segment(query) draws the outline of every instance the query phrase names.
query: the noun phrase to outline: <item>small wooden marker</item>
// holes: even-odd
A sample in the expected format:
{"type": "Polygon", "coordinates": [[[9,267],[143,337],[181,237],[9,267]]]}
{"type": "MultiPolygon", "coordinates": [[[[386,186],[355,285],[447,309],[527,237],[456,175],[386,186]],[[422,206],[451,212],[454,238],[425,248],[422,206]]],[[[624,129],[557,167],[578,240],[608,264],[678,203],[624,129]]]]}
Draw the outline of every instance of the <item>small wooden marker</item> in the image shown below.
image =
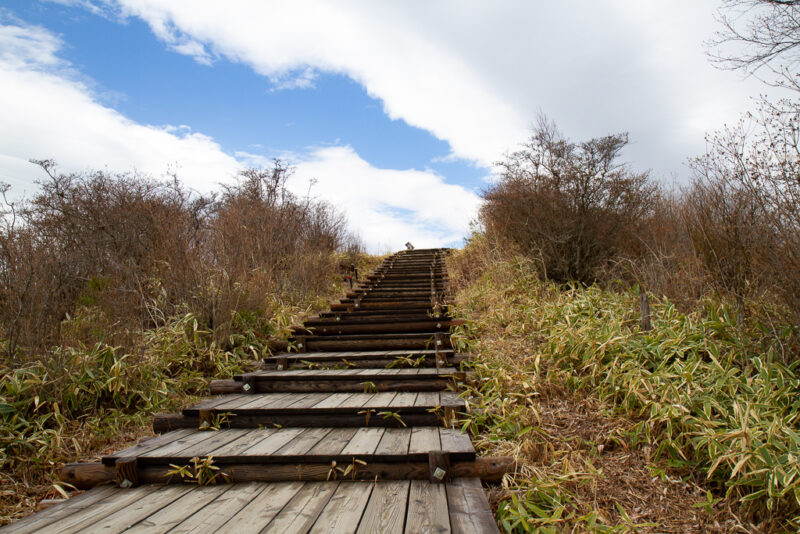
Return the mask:
{"type": "Polygon", "coordinates": [[[213,410],[200,409],[198,412],[199,421],[198,430],[209,430],[213,428],[214,418],[214,414],[213,410]]]}
{"type": "Polygon", "coordinates": [[[246,394],[251,394],[255,393],[255,381],[253,375],[244,375],[242,378],[242,392],[246,394]]]}
{"type": "Polygon", "coordinates": [[[450,476],[451,467],[449,453],[442,451],[429,451],[428,455],[429,465],[429,479],[430,483],[440,483],[449,482],[451,477],[450,476]]]}
{"type": "Polygon", "coordinates": [[[114,480],[117,485],[122,488],[129,488],[138,486],[139,482],[138,473],[138,461],[137,457],[124,457],[116,460],[115,465],[115,475],[114,480]]]}

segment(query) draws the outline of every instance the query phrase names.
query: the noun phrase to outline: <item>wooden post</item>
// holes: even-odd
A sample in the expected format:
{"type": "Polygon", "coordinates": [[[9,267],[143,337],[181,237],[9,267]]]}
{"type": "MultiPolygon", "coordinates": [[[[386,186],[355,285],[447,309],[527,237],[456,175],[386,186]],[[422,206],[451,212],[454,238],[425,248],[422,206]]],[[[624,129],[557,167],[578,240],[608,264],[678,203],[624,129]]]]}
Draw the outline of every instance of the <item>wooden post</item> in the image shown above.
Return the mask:
{"type": "Polygon", "coordinates": [[[652,328],[651,324],[650,311],[649,300],[647,292],[643,289],[640,289],[640,300],[641,322],[641,329],[644,331],[648,331],[652,328]]]}
{"type": "Polygon", "coordinates": [[[129,488],[138,486],[139,482],[137,461],[137,457],[124,457],[116,460],[115,467],[115,483],[122,488],[129,488]]]}
{"type": "Polygon", "coordinates": [[[213,428],[214,420],[214,414],[213,410],[208,410],[202,409],[198,411],[199,419],[199,423],[198,430],[209,430],[213,428]]]}
{"type": "Polygon", "coordinates": [[[429,465],[429,479],[430,483],[438,483],[449,482],[451,477],[451,469],[449,453],[442,451],[429,451],[428,455],[429,465]]]}
{"type": "Polygon", "coordinates": [[[255,393],[255,380],[254,376],[250,375],[243,375],[242,380],[242,392],[246,394],[251,394],[255,393]]]}
{"type": "Polygon", "coordinates": [[[434,356],[437,370],[447,366],[446,357],[442,351],[443,347],[442,334],[438,332],[434,334],[434,356]]]}
{"type": "Polygon", "coordinates": [[[286,356],[276,357],[276,369],[279,370],[287,370],[288,368],[288,361],[286,356]]]}

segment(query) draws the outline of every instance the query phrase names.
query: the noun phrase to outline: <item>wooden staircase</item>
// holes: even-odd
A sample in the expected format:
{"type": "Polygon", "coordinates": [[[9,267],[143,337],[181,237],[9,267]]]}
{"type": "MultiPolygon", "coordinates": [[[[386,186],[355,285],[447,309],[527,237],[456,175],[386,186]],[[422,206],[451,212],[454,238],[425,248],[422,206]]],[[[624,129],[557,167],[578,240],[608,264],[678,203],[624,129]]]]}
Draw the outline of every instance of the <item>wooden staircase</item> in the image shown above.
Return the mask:
{"type": "Polygon", "coordinates": [[[478,458],[469,437],[452,426],[459,413],[467,409],[458,389],[469,376],[461,367],[467,356],[452,351],[449,329],[459,323],[450,317],[443,249],[402,251],[392,256],[329,311],[304,323],[288,342],[276,345],[280,352],[263,363],[262,370],[211,383],[212,397],[177,414],[157,415],[153,425],[159,436],[104,457],[100,463],[67,464],[61,472],[62,480],[82,488],[100,486],[82,495],[6,527],[3,532],[335,532],[448,532],[497,533],[497,529],[480,480],[496,482],[514,466],[511,458],[478,458]],[[213,477],[214,485],[196,484],[213,477]]]}

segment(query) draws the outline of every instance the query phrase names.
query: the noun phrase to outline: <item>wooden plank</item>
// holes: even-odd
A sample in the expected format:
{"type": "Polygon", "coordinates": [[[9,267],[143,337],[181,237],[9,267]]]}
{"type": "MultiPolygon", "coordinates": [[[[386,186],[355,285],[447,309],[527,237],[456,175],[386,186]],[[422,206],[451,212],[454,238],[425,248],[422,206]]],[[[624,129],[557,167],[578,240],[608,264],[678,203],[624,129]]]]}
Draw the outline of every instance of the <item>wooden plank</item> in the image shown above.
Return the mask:
{"type": "Polygon", "coordinates": [[[103,459],[103,463],[107,465],[113,465],[116,458],[129,457],[136,457],[144,453],[161,447],[171,442],[185,437],[195,432],[195,429],[183,429],[172,431],[150,439],[140,442],[133,446],[106,456],[103,459]]]}
{"type": "Polygon", "coordinates": [[[293,409],[310,408],[316,404],[326,399],[331,393],[309,393],[302,398],[297,401],[292,403],[289,407],[293,409]]]}
{"type": "Polygon", "coordinates": [[[282,393],[272,393],[263,395],[270,396],[274,399],[276,399],[280,396],[280,402],[272,402],[255,408],[263,409],[271,408],[276,409],[286,409],[303,402],[312,394],[310,393],[290,393],[286,394],[282,393]]]}
{"type": "Polygon", "coordinates": [[[186,436],[170,442],[162,446],[145,452],[138,455],[139,458],[154,457],[165,457],[172,456],[176,453],[187,448],[191,445],[198,443],[208,438],[210,432],[194,430],[194,431],[186,436]]]}
{"type": "MultiPolygon", "coordinates": [[[[232,411],[238,408],[239,406],[250,403],[254,400],[252,394],[236,394],[232,395],[227,395],[222,397],[228,399],[223,402],[216,404],[212,409],[217,412],[223,412],[232,411]]],[[[202,409],[207,409],[205,408],[200,408],[200,405],[193,406],[189,409],[195,411],[202,409]]]]}
{"type": "Polygon", "coordinates": [[[499,530],[496,524],[485,493],[478,478],[459,478],[445,485],[451,526],[453,534],[499,534],[499,530]]]}
{"type": "Polygon", "coordinates": [[[415,406],[420,407],[435,407],[440,405],[440,398],[437,392],[420,392],[417,397],[415,401],[415,406]]]}
{"type": "Polygon", "coordinates": [[[47,526],[78,513],[123,490],[112,486],[104,486],[93,489],[35,514],[19,520],[0,528],[0,532],[12,532],[22,534],[29,534],[39,532],[47,526]]]}
{"type": "Polygon", "coordinates": [[[320,513],[325,507],[339,486],[339,482],[316,482],[306,484],[289,502],[268,525],[264,531],[280,533],[296,533],[307,532],[315,523],[320,513]]]}
{"type": "MultiPolygon", "coordinates": [[[[277,393],[267,393],[265,394],[247,394],[239,395],[238,402],[222,405],[214,409],[221,412],[232,411],[239,406],[247,405],[249,410],[262,408],[263,407],[268,407],[281,401],[281,408],[285,405],[290,396],[297,394],[277,393]]],[[[194,415],[198,412],[193,406],[182,411],[187,415],[194,415]]]]}
{"type": "Polygon", "coordinates": [[[381,392],[374,395],[369,401],[370,402],[364,404],[363,407],[367,408],[373,408],[376,410],[383,410],[387,409],[390,405],[392,401],[397,394],[396,392],[381,392]]]}
{"type": "Polygon", "coordinates": [[[430,451],[442,450],[442,446],[438,427],[413,427],[409,447],[409,454],[426,454],[430,451]]]}
{"type": "Polygon", "coordinates": [[[331,430],[330,428],[307,428],[274,453],[277,456],[300,456],[305,454],[325,437],[331,430]]]}
{"type": "Polygon", "coordinates": [[[466,405],[464,399],[460,398],[457,393],[451,392],[446,392],[433,393],[440,396],[439,405],[446,407],[452,407],[455,409],[465,409],[466,405]]]}
{"type": "Polygon", "coordinates": [[[267,394],[259,393],[248,395],[251,400],[249,402],[237,407],[235,411],[247,410],[253,407],[258,408],[268,408],[272,406],[277,406],[290,399],[294,399],[293,395],[297,393],[288,393],[278,393],[268,394],[271,396],[266,399],[260,396],[267,394]]]}
{"type": "Polygon", "coordinates": [[[376,533],[387,534],[402,534],[404,530],[406,511],[409,493],[410,481],[387,481],[376,483],[358,526],[357,534],[372,534],[376,533]]]}
{"type": "Polygon", "coordinates": [[[405,428],[387,428],[384,433],[376,449],[374,454],[378,455],[395,456],[403,457],[407,455],[411,436],[411,429],[405,428]]]}
{"type": "Polygon", "coordinates": [[[305,430],[304,428],[281,428],[242,453],[242,455],[252,456],[259,455],[267,456],[272,454],[305,430]]]}
{"type": "Polygon", "coordinates": [[[314,408],[331,408],[339,406],[351,397],[347,395],[330,395],[312,407],[314,408]]]}
{"type": "Polygon", "coordinates": [[[246,430],[245,434],[239,438],[220,447],[211,452],[215,457],[235,456],[242,455],[247,450],[268,437],[278,431],[278,429],[272,428],[257,428],[259,429],[246,430]]]}
{"type": "Polygon", "coordinates": [[[123,531],[139,521],[166,506],[192,489],[192,486],[178,485],[163,486],[159,485],[141,486],[145,491],[137,492],[140,488],[135,488],[124,493],[118,493],[113,500],[101,507],[93,507],[86,510],[86,515],[78,518],[72,517],[58,523],[52,532],[60,534],[91,532],[101,532],[117,533],[123,531]],[[135,493],[129,496],[125,493],[135,493]]]}
{"type": "Polygon", "coordinates": [[[47,528],[48,532],[64,533],[79,532],[92,524],[140,499],[157,490],[157,486],[149,485],[134,488],[127,490],[117,489],[93,504],[59,520],[56,524],[52,524],[47,528]]]}
{"type": "Polygon", "coordinates": [[[352,533],[355,527],[359,523],[375,484],[367,482],[347,482],[340,484],[336,491],[320,514],[310,532],[312,534],[347,534],[352,533]]]}
{"type": "Polygon", "coordinates": [[[403,407],[414,406],[418,392],[399,392],[395,397],[389,404],[389,408],[396,407],[403,407]]]}
{"type": "Polygon", "coordinates": [[[475,454],[474,448],[468,434],[462,433],[459,429],[445,428],[439,428],[442,450],[443,450],[463,460],[474,458],[475,454]]]}
{"type": "Polygon", "coordinates": [[[260,533],[296,494],[304,486],[304,482],[283,482],[281,483],[259,484],[261,491],[232,517],[219,528],[221,532],[241,534],[260,533]]]}
{"type": "Polygon", "coordinates": [[[373,375],[380,370],[370,369],[364,369],[362,370],[356,370],[359,376],[360,375],[373,375]]]}
{"type": "Polygon", "coordinates": [[[128,534],[152,534],[165,532],[181,523],[187,518],[217,498],[231,487],[230,485],[221,485],[219,486],[203,486],[197,487],[175,500],[165,507],[139,521],[124,533],[128,534]]]}
{"type": "Polygon", "coordinates": [[[308,451],[307,455],[316,455],[320,456],[325,455],[339,455],[344,448],[354,436],[357,430],[356,428],[337,428],[330,431],[323,440],[316,444],[313,448],[308,451]]]}
{"type": "MultiPolygon", "coordinates": [[[[268,484],[262,483],[239,483],[226,486],[228,490],[207,505],[188,517],[171,531],[170,534],[202,533],[206,534],[220,532],[241,532],[238,530],[230,530],[221,527],[232,517],[237,517],[239,513],[261,493],[268,484]]],[[[251,525],[251,532],[259,532],[267,522],[261,524],[255,529],[256,525],[251,525]]]]}
{"type": "Polygon", "coordinates": [[[223,395],[203,400],[203,401],[198,404],[193,406],[194,409],[201,410],[208,410],[224,404],[234,402],[238,399],[246,398],[246,395],[242,394],[231,394],[229,395],[223,395]]]}
{"type": "Polygon", "coordinates": [[[363,406],[373,398],[376,394],[366,393],[354,393],[350,394],[332,394],[335,395],[347,395],[347,398],[336,407],[340,408],[359,408],[363,406]]]}
{"type": "Polygon", "coordinates": [[[355,435],[341,451],[343,455],[368,454],[372,454],[375,450],[380,442],[386,429],[382,428],[372,428],[362,427],[357,429],[355,435]]]}
{"type": "Polygon", "coordinates": [[[451,533],[445,484],[432,484],[427,481],[413,480],[410,485],[405,531],[407,533],[431,533],[444,534],[451,533]]]}
{"type": "Polygon", "coordinates": [[[213,451],[247,434],[250,429],[228,429],[217,431],[205,431],[206,439],[192,444],[185,448],[171,455],[174,457],[181,457],[192,458],[196,456],[203,457],[213,453],[213,451]]]}

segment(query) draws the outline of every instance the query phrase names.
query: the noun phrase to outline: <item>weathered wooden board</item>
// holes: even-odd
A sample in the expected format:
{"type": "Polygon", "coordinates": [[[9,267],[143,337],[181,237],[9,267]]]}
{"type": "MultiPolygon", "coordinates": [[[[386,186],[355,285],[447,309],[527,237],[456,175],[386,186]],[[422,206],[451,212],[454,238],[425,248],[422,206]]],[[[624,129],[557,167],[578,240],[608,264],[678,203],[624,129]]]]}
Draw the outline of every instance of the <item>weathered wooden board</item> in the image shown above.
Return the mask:
{"type": "Polygon", "coordinates": [[[446,512],[448,508],[445,484],[432,484],[426,481],[412,480],[410,486],[409,497],[406,518],[405,532],[422,533],[420,532],[443,534],[451,532],[449,516],[446,512]]]}
{"type": "Polygon", "coordinates": [[[392,481],[375,484],[357,529],[357,534],[371,534],[375,533],[392,534],[402,534],[404,531],[406,511],[407,510],[410,481],[392,481]]]}
{"type": "Polygon", "coordinates": [[[500,534],[497,526],[486,496],[479,479],[474,478],[459,478],[446,485],[446,490],[450,521],[453,534],[500,534]]]}
{"type": "MultiPolygon", "coordinates": [[[[351,413],[355,408],[351,406],[352,402],[365,399],[357,408],[381,411],[391,409],[395,410],[400,409],[419,412],[439,406],[452,408],[456,410],[465,409],[467,403],[452,392],[426,392],[418,394],[413,403],[399,404],[391,404],[397,394],[391,393],[332,393],[287,395],[276,393],[250,395],[251,400],[240,408],[221,408],[213,407],[210,411],[217,413],[230,412],[234,415],[251,414],[271,414],[276,412],[281,414],[300,413],[326,414],[351,413]],[[319,405],[324,401],[334,402],[343,396],[348,396],[338,406],[319,405]]],[[[197,405],[183,410],[185,416],[198,416],[201,408],[197,405]]],[[[240,397],[234,394],[236,403],[240,397]]]]}
{"type": "Polygon", "coordinates": [[[2,528],[0,532],[50,532],[68,534],[82,532],[170,533],[213,532],[243,534],[261,532],[298,533],[302,532],[416,534],[422,532],[497,533],[490,510],[480,485],[473,479],[457,479],[450,484],[431,484],[424,481],[349,482],[345,481],[311,482],[242,483],[213,486],[145,486],[129,490],[114,488],[100,488],[2,528]]]}
{"type": "MultiPolygon", "coordinates": [[[[292,427],[288,428],[246,429],[229,429],[217,431],[195,431],[190,439],[186,437],[165,443],[160,447],[146,450],[137,455],[140,466],[177,464],[186,465],[195,457],[213,456],[216,465],[269,463],[274,464],[314,463],[321,464],[333,462],[350,463],[356,459],[369,462],[425,462],[429,451],[445,452],[455,461],[468,461],[475,458],[475,451],[468,436],[457,430],[439,427],[373,428],[292,427]]],[[[112,454],[103,458],[103,464],[112,465],[122,455],[112,454]]]]}

